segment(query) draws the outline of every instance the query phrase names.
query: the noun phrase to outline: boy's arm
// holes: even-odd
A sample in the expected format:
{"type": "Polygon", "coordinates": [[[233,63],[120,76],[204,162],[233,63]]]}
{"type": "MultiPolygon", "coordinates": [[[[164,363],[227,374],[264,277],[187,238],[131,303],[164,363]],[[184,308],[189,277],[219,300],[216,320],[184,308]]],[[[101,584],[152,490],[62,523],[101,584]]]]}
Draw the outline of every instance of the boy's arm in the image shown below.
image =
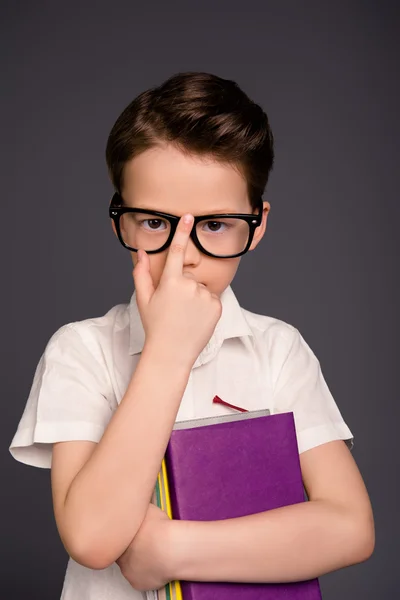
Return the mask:
{"type": "Polygon", "coordinates": [[[140,259],[134,270],[134,275],[138,306],[143,324],[146,339],[140,359],[123,399],[111,419],[100,441],[94,448],[81,441],[78,453],[74,442],[55,444],[53,455],[52,476],[53,503],[58,530],[68,553],[79,563],[94,569],[106,568],[121,556],[138,532],[147,511],[157,476],[188,380],[194,362],[210,338],[223,310],[220,299],[194,280],[183,275],[183,262],[194,217],[190,215],[179,222],[156,290],[151,276],[149,257],[145,252],[139,254],[140,259]]]}
{"type": "Polygon", "coordinates": [[[162,459],[191,370],[168,361],[165,356],[159,356],[151,349],[144,349],[126,392],[98,444],[81,441],[56,443],[53,449],[52,472],[52,486],[54,510],[59,533],[67,552],[79,563],[90,568],[99,569],[105,568],[119,557],[130,543],[138,530],[146,513],[162,459]]]}
{"type": "Polygon", "coordinates": [[[304,483],[310,501],[277,509],[255,515],[215,522],[172,521],[173,574],[175,579],[197,581],[276,582],[298,581],[318,577],[328,572],[363,561],[370,557],[374,547],[374,528],[372,510],[366,489],[356,464],[344,442],[335,440],[302,453],[300,457],[304,483]]]}

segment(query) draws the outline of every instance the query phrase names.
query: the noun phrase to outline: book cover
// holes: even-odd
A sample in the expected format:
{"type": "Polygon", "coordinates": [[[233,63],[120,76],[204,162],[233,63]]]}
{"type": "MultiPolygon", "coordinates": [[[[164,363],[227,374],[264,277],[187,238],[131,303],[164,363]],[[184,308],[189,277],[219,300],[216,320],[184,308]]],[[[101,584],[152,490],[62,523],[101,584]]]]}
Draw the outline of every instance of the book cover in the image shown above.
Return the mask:
{"type": "MultiPolygon", "coordinates": [[[[155,501],[172,518],[185,520],[208,521],[239,517],[305,501],[293,413],[270,415],[268,410],[261,410],[175,423],[155,489],[155,501]]],[[[321,594],[318,579],[307,581],[277,584],[268,583],[258,584],[222,582],[172,582],[162,590],[155,592],[159,600],[266,600],[321,600],[321,594]]],[[[154,596],[148,595],[146,599],[153,600],[154,596]]]]}

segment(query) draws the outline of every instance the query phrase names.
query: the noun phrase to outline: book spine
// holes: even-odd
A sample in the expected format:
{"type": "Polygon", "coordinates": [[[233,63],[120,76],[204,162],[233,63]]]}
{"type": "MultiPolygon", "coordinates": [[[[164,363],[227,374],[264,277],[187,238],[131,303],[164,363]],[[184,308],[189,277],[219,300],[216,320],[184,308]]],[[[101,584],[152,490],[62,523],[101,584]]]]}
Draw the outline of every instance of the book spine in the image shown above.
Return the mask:
{"type": "Polygon", "coordinates": [[[168,474],[169,490],[169,494],[171,509],[175,519],[181,520],[183,517],[182,513],[182,509],[179,504],[177,496],[176,471],[177,461],[174,460],[174,456],[176,448],[174,434],[173,432],[168,444],[164,460],[165,462],[166,471],[168,474]]]}
{"type": "MultiPolygon", "coordinates": [[[[163,459],[157,479],[155,491],[155,495],[158,507],[162,509],[168,516],[171,520],[173,518],[171,504],[170,492],[169,491],[168,477],[165,459],[163,459]]],[[[163,588],[157,592],[157,600],[183,600],[182,589],[179,581],[171,581],[163,588]]]]}

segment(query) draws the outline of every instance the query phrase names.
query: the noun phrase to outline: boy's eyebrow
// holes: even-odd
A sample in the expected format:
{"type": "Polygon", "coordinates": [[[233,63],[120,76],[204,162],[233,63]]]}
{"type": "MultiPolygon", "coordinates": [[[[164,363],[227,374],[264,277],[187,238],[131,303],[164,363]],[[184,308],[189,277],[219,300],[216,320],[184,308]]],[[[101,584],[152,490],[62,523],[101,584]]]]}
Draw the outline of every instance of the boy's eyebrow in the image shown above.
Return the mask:
{"type": "MultiPolygon", "coordinates": [[[[196,211],[196,214],[192,213],[194,217],[197,216],[219,214],[243,214],[241,211],[235,210],[231,208],[219,208],[217,209],[213,209],[206,211],[208,212],[202,211],[196,211]]],[[[141,208],[145,210],[160,212],[165,212],[163,213],[174,215],[174,213],[168,210],[160,209],[148,206],[141,206],[137,208],[141,208]]],[[[244,214],[248,213],[246,211],[244,214]]]]}
{"type": "Polygon", "coordinates": [[[198,214],[202,214],[200,215],[224,214],[236,213],[239,211],[236,211],[231,208],[220,208],[216,209],[212,209],[206,212],[203,211],[198,214]]]}

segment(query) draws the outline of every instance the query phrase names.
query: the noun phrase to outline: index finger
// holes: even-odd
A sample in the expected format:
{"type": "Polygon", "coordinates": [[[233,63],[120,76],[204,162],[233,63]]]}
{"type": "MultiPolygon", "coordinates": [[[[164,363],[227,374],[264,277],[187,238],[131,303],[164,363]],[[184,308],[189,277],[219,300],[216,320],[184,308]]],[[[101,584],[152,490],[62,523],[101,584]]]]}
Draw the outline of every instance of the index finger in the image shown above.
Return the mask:
{"type": "Polygon", "coordinates": [[[184,257],[193,224],[194,218],[191,214],[185,214],[180,219],[176,230],[170,245],[166,261],[163,272],[163,276],[176,275],[182,274],[184,257]]]}

